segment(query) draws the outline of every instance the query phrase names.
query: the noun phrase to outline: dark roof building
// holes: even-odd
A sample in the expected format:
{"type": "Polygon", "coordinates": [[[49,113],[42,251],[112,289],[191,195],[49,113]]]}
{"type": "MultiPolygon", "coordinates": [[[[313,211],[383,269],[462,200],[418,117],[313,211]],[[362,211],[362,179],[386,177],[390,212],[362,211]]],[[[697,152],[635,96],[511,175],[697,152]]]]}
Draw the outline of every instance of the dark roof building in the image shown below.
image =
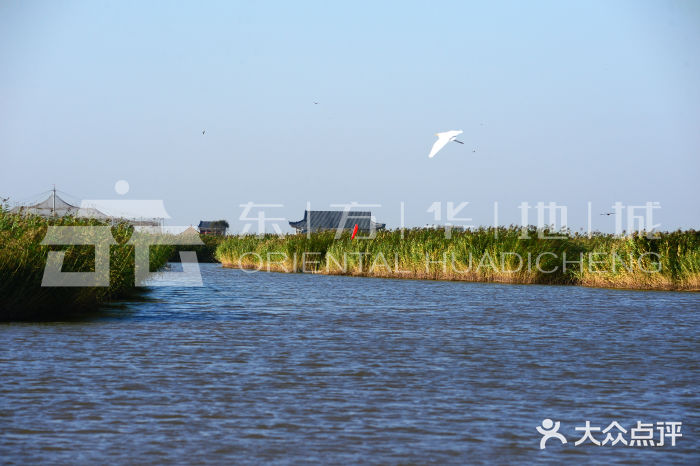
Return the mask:
{"type": "Polygon", "coordinates": [[[386,224],[373,222],[370,211],[305,211],[303,220],[293,222],[289,222],[290,226],[296,229],[297,233],[317,232],[327,230],[348,230],[352,231],[357,224],[358,231],[369,232],[372,230],[381,230],[385,228],[386,224]]]}
{"type": "Polygon", "coordinates": [[[204,234],[225,235],[229,225],[226,221],[220,220],[216,221],[200,221],[198,227],[200,233],[204,234]]]}

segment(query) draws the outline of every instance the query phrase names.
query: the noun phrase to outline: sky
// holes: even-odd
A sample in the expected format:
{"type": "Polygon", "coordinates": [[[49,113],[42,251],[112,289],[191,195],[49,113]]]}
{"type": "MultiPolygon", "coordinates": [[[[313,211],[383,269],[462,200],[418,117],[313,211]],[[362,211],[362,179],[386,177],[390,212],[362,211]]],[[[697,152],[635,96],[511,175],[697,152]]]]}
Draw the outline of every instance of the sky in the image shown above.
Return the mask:
{"type": "Polygon", "coordinates": [[[700,228],[700,2],[689,1],[533,1],[333,2],[0,1],[0,195],[11,204],[36,200],[55,184],[69,200],[94,199],[163,200],[172,225],[195,225],[201,220],[227,219],[235,233],[252,221],[240,219],[246,203],[282,205],[252,209],[246,217],[257,217],[259,210],[289,232],[286,220],[300,220],[307,205],[321,211],[352,202],[363,204],[391,228],[432,224],[447,222],[447,203],[467,203],[451,224],[464,225],[519,224],[522,203],[554,202],[567,207],[569,228],[586,228],[590,201],[594,230],[612,231],[615,216],[601,216],[616,202],[631,205],[659,202],[652,221],[661,229],[700,228]],[[461,129],[463,145],[449,143],[433,160],[427,157],[438,131],[461,129]],[[117,180],[129,181],[127,194],[114,192],[117,180]]]}

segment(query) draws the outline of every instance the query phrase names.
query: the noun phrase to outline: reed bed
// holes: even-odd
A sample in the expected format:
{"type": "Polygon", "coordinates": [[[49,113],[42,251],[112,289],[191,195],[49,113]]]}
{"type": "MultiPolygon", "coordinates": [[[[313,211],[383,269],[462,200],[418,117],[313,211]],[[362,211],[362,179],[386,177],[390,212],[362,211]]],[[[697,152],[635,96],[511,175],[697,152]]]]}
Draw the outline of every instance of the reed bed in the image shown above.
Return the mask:
{"type": "Polygon", "coordinates": [[[199,263],[214,263],[218,262],[215,254],[218,247],[225,238],[223,235],[203,234],[196,236],[204,243],[200,245],[175,245],[172,253],[168,260],[170,262],[180,262],[181,260],[179,253],[181,251],[195,251],[199,263]]]}
{"type": "Polygon", "coordinates": [[[700,290],[700,232],[692,230],[657,233],[652,240],[644,234],[634,234],[621,237],[599,233],[590,237],[578,234],[554,232],[512,226],[453,231],[449,235],[444,229],[420,229],[381,231],[372,239],[353,239],[345,232],[337,239],[334,230],[306,235],[249,235],[228,237],[217,248],[216,257],[224,266],[268,271],[320,273],[378,277],[539,284],[560,284],[652,290],[700,290]]]}
{"type": "MultiPolygon", "coordinates": [[[[134,246],[125,244],[134,230],[129,224],[120,224],[112,227],[112,233],[117,244],[110,247],[110,283],[108,287],[41,287],[42,280],[49,250],[65,251],[63,272],[89,272],[95,270],[95,248],[87,245],[75,246],[49,246],[41,244],[49,225],[66,226],[99,226],[105,224],[96,220],[80,219],[68,217],[49,219],[36,216],[14,214],[0,208],[0,321],[58,318],[72,312],[91,311],[110,299],[121,298],[137,292],[134,282],[134,246]]],[[[173,249],[170,245],[150,246],[150,264],[153,271],[165,265],[173,249]]]]}

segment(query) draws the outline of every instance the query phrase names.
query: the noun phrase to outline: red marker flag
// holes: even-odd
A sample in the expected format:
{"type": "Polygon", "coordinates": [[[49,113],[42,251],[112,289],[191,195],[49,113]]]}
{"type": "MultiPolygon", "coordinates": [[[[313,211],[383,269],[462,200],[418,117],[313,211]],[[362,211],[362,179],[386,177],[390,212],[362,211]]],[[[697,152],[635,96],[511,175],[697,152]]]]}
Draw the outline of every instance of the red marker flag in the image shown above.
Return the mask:
{"type": "Polygon", "coordinates": [[[355,237],[358,231],[358,224],[355,224],[354,228],[352,233],[351,240],[355,237]]]}

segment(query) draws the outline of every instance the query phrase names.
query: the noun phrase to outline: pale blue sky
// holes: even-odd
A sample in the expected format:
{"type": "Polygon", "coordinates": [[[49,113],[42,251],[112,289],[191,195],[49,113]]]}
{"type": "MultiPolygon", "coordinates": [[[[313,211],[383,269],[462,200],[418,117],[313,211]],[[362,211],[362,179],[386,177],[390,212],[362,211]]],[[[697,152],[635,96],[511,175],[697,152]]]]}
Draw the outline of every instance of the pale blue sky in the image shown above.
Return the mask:
{"type": "Polygon", "coordinates": [[[195,224],[201,219],[227,218],[235,229],[240,229],[241,202],[284,203],[268,215],[300,220],[307,202],[320,209],[351,201],[383,204],[372,210],[391,227],[399,226],[399,202],[405,201],[408,225],[434,223],[427,210],[433,201],[471,202],[464,212],[476,224],[491,224],[493,201],[499,201],[501,223],[519,222],[519,202],[555,201],[569,206],[570,227],[585,226],[587,201],[594,202],[594,228],[612,230],[613,218],[597,216],[616,201],[635,204],[658,200],[662,206],[653,219],[665,229],[700,227],[700,160],[700,1],[372,2],[58,2],[5,1],[0,6],[0,196],[22,201],[56,184],[59,189],[87,199],[115,198],[114,182],[125,178],[132,185],[127,199],[163,199],[174,224],[195,224]],[[465,145],[450,144],[433,159],[426,158],[437,132],[462,128],[465,145]]]}

